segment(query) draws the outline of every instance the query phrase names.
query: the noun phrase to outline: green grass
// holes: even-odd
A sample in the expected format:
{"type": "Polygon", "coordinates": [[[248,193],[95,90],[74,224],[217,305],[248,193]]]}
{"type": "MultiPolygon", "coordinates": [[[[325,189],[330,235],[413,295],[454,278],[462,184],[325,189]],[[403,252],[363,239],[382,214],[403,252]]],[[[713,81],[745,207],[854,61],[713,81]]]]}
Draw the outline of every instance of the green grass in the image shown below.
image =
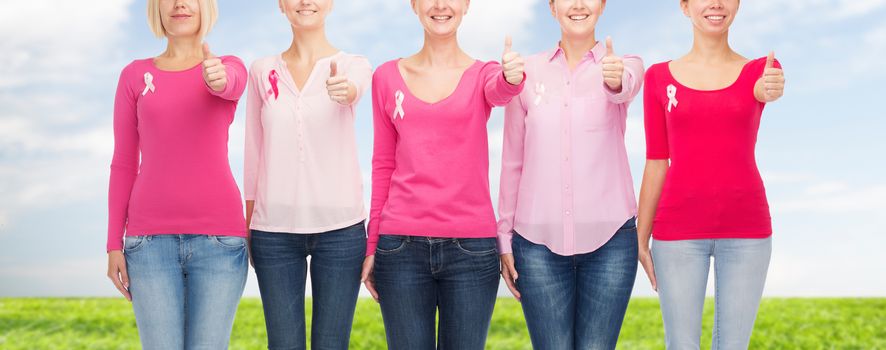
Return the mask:
{"type": "MultiPolygon", "coordinates": [[[[130,305],[123,299],[0,299],[0,349],[139,349],[136,326],[130,305]]],[[[750,349],[886,349],[886,299],[765,299],[761,306],[750,349]]],[[[631,301],[619,342],[619,349],[663,349],[663,332],[657,299],[636,298],[631,301]]],[[[487,345],[487,349],[531,349],[519,302],[503,298],[497,302],[487,345]]],[[[266,349],[266,338],[260,300],[256,298],[244,298],[238,311],[231,343],[231,349],[266,349]]],[[[384,331],[378,305],[369,299],[360,299],[351,339],[351,349],[385,349],[384,331]]],[[[705,312],[702,348],[710,348],[710,338],[713,319],[713,306],[709,300],[705,312]]]]}

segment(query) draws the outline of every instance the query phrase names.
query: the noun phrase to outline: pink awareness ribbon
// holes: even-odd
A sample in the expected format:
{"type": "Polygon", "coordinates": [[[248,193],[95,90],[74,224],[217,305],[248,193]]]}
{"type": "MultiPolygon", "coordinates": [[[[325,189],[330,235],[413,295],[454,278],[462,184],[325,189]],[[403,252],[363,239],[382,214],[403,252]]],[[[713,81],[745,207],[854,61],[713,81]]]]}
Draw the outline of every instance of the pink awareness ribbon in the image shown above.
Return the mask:
{"type": "Polygon", "coordinates": [[[271,70],[269,76],[269,81],[271,85],[271,89],[268,90],[268,95],[273,95],[276,101],[279,95],[278,84],[279,77],[278,74],[275,70],[271,70]]]}

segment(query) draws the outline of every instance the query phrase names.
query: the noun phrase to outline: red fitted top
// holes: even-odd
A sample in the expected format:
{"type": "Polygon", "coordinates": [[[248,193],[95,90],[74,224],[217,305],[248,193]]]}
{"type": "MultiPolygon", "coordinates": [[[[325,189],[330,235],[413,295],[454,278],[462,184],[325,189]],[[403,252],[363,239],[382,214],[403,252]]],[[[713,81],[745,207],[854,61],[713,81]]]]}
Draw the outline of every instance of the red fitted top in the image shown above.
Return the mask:
{"type": "Polygon", "coordinates": [[[747,63],[736,81],[726,88],[707,91],[693,89],[680,84],[671,74],[668,62],[656,64],[648,69],[645,79],[644,105],[647,148],[647,159],[671,159],[653,225],[653,238],[661,240],[676,240],[730,238],[766,238],[772,234],[770,213],[763,183],[755,159],[755,147],[762,114],[765,104],[757,101],[754,95],[754,85],[762,75],[767,60],[763,57],[747,63]]]}

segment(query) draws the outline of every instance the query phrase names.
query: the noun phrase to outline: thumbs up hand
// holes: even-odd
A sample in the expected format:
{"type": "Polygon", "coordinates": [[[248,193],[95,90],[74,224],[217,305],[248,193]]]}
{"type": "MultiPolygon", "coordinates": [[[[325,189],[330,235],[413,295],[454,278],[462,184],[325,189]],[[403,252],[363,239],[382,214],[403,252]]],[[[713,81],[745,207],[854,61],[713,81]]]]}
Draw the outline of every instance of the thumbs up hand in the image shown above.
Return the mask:
{"type": "Polygon", "coordinates": [[[207,43],[203,43],[203,53],[204,59],[202,65],[202,72],[204,80],[206,83],[213,91],[220,92],[225,89],[227,82],[227,76],[224,64],[222,63],[221,59],[215,57],[211,52],[207,43]]]}
{"type": "Polygon", "coordinates": [[[606,54],[601,62],[602,64],[602,73],[605,85],[613,91],[618,92],[622,91],[622,81],[624,73],[624,66],[622,58],[615,55],[613,48],[611,36],[606,38],[606,54]]]}
{"type": "Polygon", "coordinates": [[[348,105],[352,103],[356,97],[356,89],[346,76],[338,76],[338,71],[337,62],[333,60],[330,63],[330,75],[326,82],[327,90],[331,100],[342,105],[348,105]]]}
{"type": "Polygon", "coordinates": [[[518,52],[511,52],[512,40],[510,36],[507,36],[505,42],[505,47],[501,62],[504,76],[507,82],[513,85],[517,85],[521,84],[524,78],[524,61],[518,52]]]}
{"type": "Polygon", "coordinates": [[[758,100],[765,103],[774,102],[783,96],[785,83],[785,79],[783,70],[774,66],[775,58],[774,52],[770,52],[767,58],[766,64],[763,75],[760,79],[761,87],[758,100]]]}

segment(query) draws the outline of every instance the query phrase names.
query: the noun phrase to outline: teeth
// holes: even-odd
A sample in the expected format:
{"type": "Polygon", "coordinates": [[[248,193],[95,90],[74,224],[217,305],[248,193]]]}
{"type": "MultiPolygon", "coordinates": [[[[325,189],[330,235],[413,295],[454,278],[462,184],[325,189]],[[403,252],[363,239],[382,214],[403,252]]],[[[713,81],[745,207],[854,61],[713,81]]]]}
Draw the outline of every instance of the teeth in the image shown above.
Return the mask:
{"type": "Polygon", "coordinates": [[[451,19],[451,16],[432,16],[432,19],[439,21],[447,20],[451,19]]]}
{"type": "Polygon", "coordinates": [[[301,15],[311,15],[317,12],[315,11],[306,10],[302,10],[297,12],[301,15]]]}
{"type": "Polygon", "coordinates": [[[568,17],[572,20],[583,20],[588,18],[590,16],[586,15],[579,15],[575,16],[570,16],[568,17]]]}
{"type": "Polygon", "coordinates": [[[722,20],[726,17],[724,16],[706,16],[709,20],[720,21],[718,20],[722,20]]]}

